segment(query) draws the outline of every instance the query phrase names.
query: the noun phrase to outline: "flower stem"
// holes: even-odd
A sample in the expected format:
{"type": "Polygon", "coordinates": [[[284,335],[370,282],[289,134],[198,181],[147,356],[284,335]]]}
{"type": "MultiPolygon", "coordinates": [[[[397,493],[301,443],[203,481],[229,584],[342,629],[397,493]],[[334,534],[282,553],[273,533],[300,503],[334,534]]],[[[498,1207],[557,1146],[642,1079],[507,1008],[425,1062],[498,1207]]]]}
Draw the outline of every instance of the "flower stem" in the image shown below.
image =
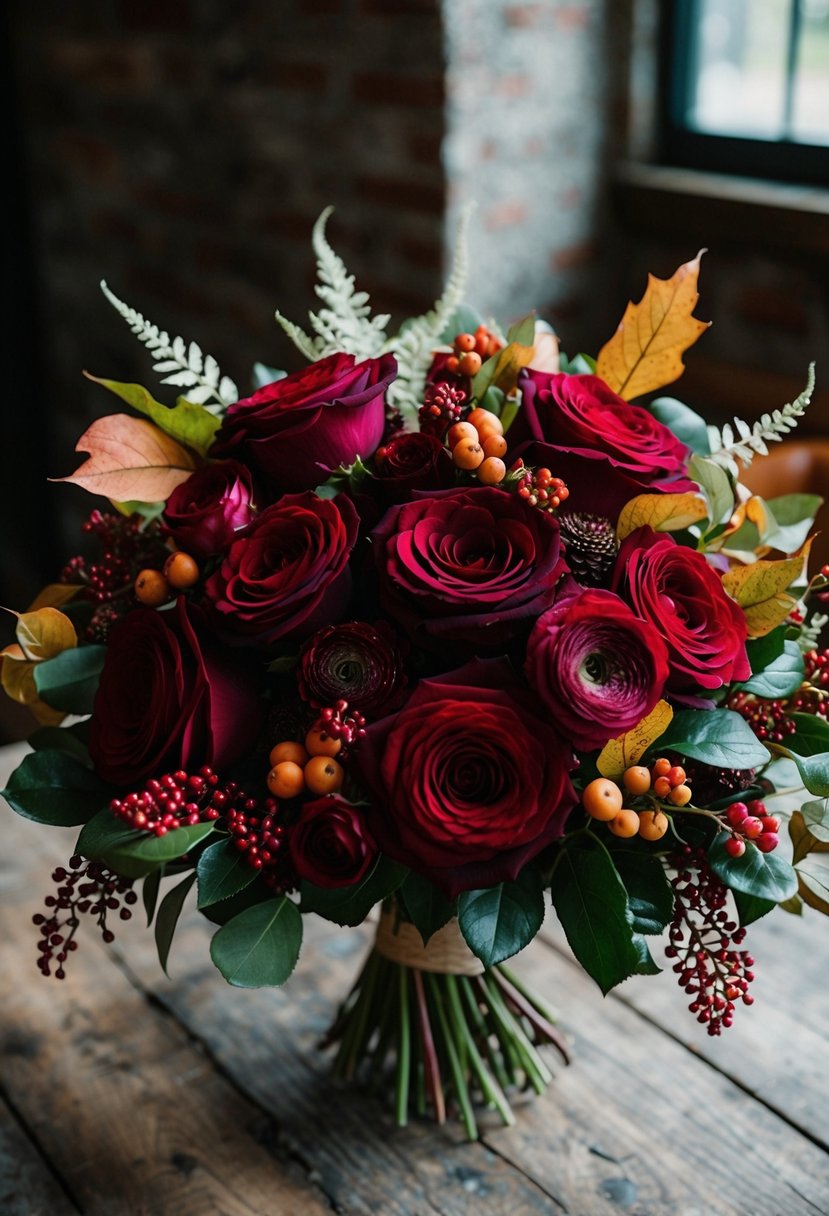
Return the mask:
{"type": "Polygon", "coordinates": [[[425,977],[432,999],[433,1007],[437,1014],[443,1046],[447,1055],[456,1096],[460,1107],[461,1118],[469,1139],[478,1140],[478,1131],[470,1098],[468,1087],[443,1006],[436,976],[431,973],[425,973],[425,977]]]}
{"type": "Polygon", "coordinates": [[[396,1093],[396,1121],[398,1126],[406,1126],[409,1095],[411,1046],[408,988],[408,968],[401,965],[398,969],[399,1028],[396,1093]]]}

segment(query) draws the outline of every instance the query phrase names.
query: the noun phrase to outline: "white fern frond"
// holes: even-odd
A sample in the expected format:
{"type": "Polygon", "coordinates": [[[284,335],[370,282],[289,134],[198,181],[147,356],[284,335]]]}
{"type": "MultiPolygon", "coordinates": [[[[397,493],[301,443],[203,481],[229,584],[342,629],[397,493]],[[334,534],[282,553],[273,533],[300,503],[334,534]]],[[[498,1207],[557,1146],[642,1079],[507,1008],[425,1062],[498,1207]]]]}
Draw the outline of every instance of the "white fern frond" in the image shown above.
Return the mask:
{"type": "Polygon", "coordinates": [[[310,323],[317,335],[316,349],[318,358],[337,352],[349,353],[359,360],[375,357],[380,354],[386,337],[385,330],[389,320],[389,315],[371,316],[368,293],[355,290],[355,277],[348,272],[344,263],[331,247],[325,235],[325,228],[333,209],[330,205],[322,211],[313,228],[312,245],[317,261],[318,282],[315,286],[315,292],[324,305],[318,312],[309,314],[310,323]]]}
{"type": "Polygon", "coordinates": [[[294,344],[301,354],[311,362],[315,361],[319,358],[316,345],[316,340],[308,335],[297,325],[289,320],[276,309],[275,316],[277,321],[287,336],[294,344]]]}
{"type": "Polygon", "coordinates": [[[744,467],[750,464],[755,455],[768,455],[768,443],[781,441],[785,435],[794,430],[810,402],[815,383],[814,363],[809,365],[806,388],[791,403],[764,415],[752,426],[741,420],[735,418],[736,438],[733,427],[726,423],[721,430],[709,425],[708,432],[712,460],[725,467],[732,467],[736,461],[740,461],[744,467]]]}
{"type": "Polygon", "coordinates": [[[467,205],[460,216],[450,273],[443,292],[431,311],[409,322],[400,332],[386,343],[385,349],[395,355],[398,366],[397,376],[388,389],[388,403],[400,412],[406,429],[416,429],[418,409],[422,403],[426,380],[435,347],[439,345],[444,330],[463,299],[468,275],[467,232],[473,205],[467,205]]]}
{"type": "Polygon", "coordinates": [[[817,647],[822,631],[829,621],[829,615],[814,613],[809,620],[802,625],[798,643],[803,653],[807,653],[817,647]]]}

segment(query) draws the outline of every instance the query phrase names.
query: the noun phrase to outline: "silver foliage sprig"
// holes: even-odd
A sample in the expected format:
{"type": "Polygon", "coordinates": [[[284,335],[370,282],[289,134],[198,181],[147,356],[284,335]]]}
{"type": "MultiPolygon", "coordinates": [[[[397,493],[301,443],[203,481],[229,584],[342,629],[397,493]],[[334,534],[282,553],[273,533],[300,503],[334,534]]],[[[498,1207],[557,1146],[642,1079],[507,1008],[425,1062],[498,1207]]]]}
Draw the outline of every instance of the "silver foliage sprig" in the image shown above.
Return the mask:
{"type": "Polygon", "coordinates": [[[781,441],[785,435],[794,429],[809,405],[815,384],[814,362],[809,367],[806,387],[794,400],[769,414],[765,414],[752,426],[741,420],[735,418],[736,437],[732,426],[727,424],[720,429],[713,426],[707,427],[711,451],[710,458],[726,468],[733,467],[738,459],[745,467],[751,463],[755,455],[768,455],[768,443],[781,441]]]}
{"type": "Polygon", "coordinates": [[[198,344],[192,341],[188,344],[180,337],[170,338],[169,334],[146,320],[144,316],[120,300],[108,287],[104,280],[99,284],[105,296],[127,323],[132,331],[154,356],[153,370],[162,375],[161,383],[184,388],[183,396],[192,403],[202,405],[211,413],[220,414],[232,403],[238,399],[238,389],[230,377],[222,375],[218,363],[211,355],[204,356],[198,344]]]}

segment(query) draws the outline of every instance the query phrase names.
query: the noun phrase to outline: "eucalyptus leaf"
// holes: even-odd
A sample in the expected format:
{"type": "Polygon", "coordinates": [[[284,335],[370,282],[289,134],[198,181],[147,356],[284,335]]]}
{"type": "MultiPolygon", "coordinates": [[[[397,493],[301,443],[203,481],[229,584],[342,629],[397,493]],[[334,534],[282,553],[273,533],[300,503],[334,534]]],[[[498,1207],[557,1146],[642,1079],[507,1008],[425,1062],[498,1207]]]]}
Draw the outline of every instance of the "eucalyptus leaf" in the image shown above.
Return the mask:
{"type": "Polygon", "coordinates": [[[764,670],[767,666],[784,653],[786,637],[786,626],[779,626],[763,636],[755,639],[751,639],[747,642],[746,647],[752,673],[757,674],[764,670]]]}
{"type": "Polygon", "coordinates": [[[706,456],[710,455],[710,446],[707,425],[703,418],[683,402],[670,397],[660,397],[650,402],[646,407],[652,416],[669,428],[680,442],[685,443],[694,453],[706,456]]]}
{"type": "Polygon", "coordinates": [[[41,699],[54,709],[76,714],[86,714],[91,713],[101,671],[103,667],[107,648],[100,645],[89,645],[66,650],[54,658],[38,663],[34,670],[35,685],[41,699]]]}
{"type": "Polygon", "coordinates": [[[733,487],[726,471],[714,461],[698,454],[691,458],[688,468],[689,476],[698,483],[709,505],[709,518],[712,526],[718,524],[733,513],[735,498],[733,487]]]}
{"type": "Polygon", "coordinates": [[[785,698],[796,692],[803,682],[805,671],[803,655],[797,643],[793,641],[784,641],[782,653],[772,660],[762,669],[738,686],[739,690],[768,699],[785,698]]]}
{"type": "Polygon", "coordinates": [[[43,750],[27,754],[10,776],[7,787],[1,792],[9,804],[22,817],[53,826],[75,826],[84,823],[97,813],[112,793],[92,771],[67,752],[55,750],[43,750]]]}
{"type": "Polygon", "coordinates": [[[725,850],[725,845],[732,837],[730,832],[724,831],[717,835],[709,848],[707,856],[710,867],[730,889],[765,900],[770,900],[777,903],[788,899],[797,892],[797,876],[792,866],[775,853],[763,854],[752,842],[747,842],[745,853],[740,857],[734,858],[725,850]]]}
{"type": "Polygon", "coordinates": [[[769,761],[769,753],[765,746],[758,740],[745,720],[735,711],[720,708],[711,710],[678,710],[659,742],[660,750],[670,749],[714,767],[739,770],[763,766],[769,761]]]}
{"type": "Polygon", "coordinates": [[[302,918],[296,905],[284,895],[247,909],[224,924],[212,938],[210,950],[212,961],[227,981],[234,986],[249,988],[281,985],[292,974],[298,958],[302,939],[302,918]]]}
{"type": "Polygon", "coordinates": [[[525,867],[515,881],[502,883],[490,888],[462,891],[458,898],[458,919],[461,932],[468,946],[486,967],[491,967],[522,950],[535,937],[544,919],[543,885],[539,872],[532,867],[525,867]]]}
{"type": "Polygon", "coordinates": [[[794,760],[806,789],[811,793],[819,797],[829,797],[829,722],[819,716],[800,713],[791,714],[791,720],[796,724],[796,734],[785,739],[785,752],[794,760]]]}
{"type": "Polygon", "coordinates": [[[765,916],[777,905],[774,900],[748,894],[742,891],[734,890],[733,895],[738,914],[739,922],[742,927],[746,927],[765,916]]]}

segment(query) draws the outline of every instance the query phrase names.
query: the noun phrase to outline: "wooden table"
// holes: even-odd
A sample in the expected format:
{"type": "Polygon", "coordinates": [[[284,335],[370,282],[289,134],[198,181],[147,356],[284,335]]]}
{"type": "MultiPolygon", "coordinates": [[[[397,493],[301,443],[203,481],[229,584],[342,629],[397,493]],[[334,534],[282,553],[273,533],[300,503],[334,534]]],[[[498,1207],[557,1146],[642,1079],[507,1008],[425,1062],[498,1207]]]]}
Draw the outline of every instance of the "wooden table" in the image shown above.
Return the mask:
{"type": "MultiPolygon", "coordinates": [[[[42,829],[1,807],[0,894],[3,903],[0,966],[0,1210],[3,1216],[161,1214],[173,1216],[320,1216],[336,1212],[367,1216],[521,1216],[567,1213],[571,1216],[803,1216],[829,1213],[829,1002],[827,926],[811,913],[802,922],[778,913],[751,929],[749,943],[757,961],[756,1002],[720,1040],[709,1040],[688,1012],[671,975],[628,983],[606,1000],[570,959],[554,926],[515,963],[558,1008],[575,1056],[543,1098],[519,1103],[517,1126],[507,1129],[486,1121],[481,1143],[466,1144],[458,1128],[418,1122],[397,1130],[387,1105],[332,1083],[316,1043],[367,947],[367,930],[339,930],[312,920],[297,972],[282,990],[239,991],[226,986],[207,958],[210,927],[195,911],[185,915],[171,956],[171,982],[160,973],[151,936],[136,917],[107,949],[88,927],[63,983],[41,978],[34,965],[36,932],[30,921],[50,886],[49,871],[70,853],[74,832],[42,829]]],[[[1,783],[21,749],[1,750],[1,783]]]]}

